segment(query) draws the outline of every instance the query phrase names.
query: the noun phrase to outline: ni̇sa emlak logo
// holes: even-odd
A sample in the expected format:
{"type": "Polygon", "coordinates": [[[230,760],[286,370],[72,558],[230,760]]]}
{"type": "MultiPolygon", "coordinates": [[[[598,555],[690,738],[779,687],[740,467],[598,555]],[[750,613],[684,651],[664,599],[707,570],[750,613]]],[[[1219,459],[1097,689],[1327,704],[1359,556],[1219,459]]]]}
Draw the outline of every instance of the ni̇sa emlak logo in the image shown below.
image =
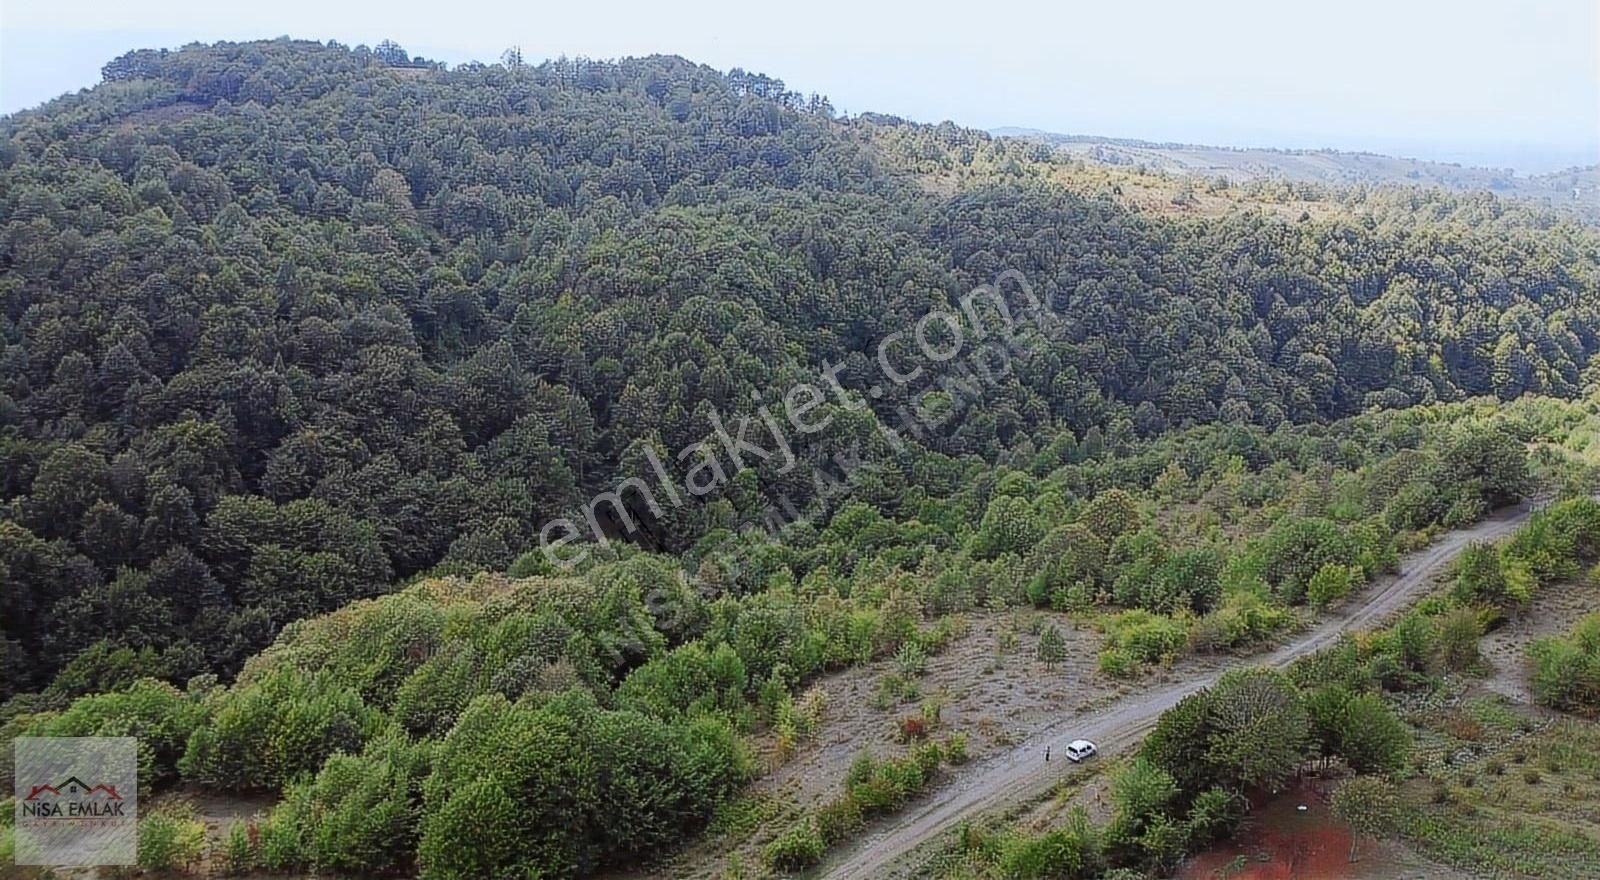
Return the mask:
{"type": "Polygon", "coordinates": [[[111,819],[124,817],[122,796],[118,793],[115,785],[101,783],[90,785],[74,775],[56,784],[36,784],[30,786],[30,792],[20,805],[22,817],[49,819],[111,819]]]}

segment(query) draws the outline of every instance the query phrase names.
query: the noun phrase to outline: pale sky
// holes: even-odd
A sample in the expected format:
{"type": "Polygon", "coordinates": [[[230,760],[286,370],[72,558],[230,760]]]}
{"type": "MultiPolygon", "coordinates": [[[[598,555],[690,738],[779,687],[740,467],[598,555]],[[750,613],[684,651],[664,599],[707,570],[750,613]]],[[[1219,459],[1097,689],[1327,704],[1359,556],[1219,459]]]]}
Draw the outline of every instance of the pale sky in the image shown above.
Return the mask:
{"type": "Polygon", "coordinates": [[[946,119],[974,127],[1024,126],[1060,132],[1229,145],[1360,149],[1537,171],[1600,162],[1600,0],[1424,0],[1346,0],[1329,4],[1232,0],[1212,2],[1012,2],[799,2],[692,0],[491,3],[478,0],[281,0],[239,3],[216,0],[0,0],[0,113],[14,112],[98,82],[100,65],[129,48],[289,36],[354,44],[393,39],[412,52],[448,62],[495,61],[505,47],[518,43],[529,61],[565,54],[600,58],[657,53],[677,54],[722,69],[739,66],[783,79],[797,91],[826,93],[840,110],[886,112],[932,123],[946,119]]]}

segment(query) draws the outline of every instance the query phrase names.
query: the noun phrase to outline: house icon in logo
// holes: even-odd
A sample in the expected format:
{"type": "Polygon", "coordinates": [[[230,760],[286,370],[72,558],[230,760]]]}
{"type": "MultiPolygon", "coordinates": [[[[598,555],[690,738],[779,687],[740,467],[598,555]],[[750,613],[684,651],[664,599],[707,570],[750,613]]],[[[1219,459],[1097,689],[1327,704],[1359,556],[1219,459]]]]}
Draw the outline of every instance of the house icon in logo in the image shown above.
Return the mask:
{"type": "Polygon", "coordinates": [[[46,793],[59,797],[64,795],[73,796],[94,797],[101,794],[112,800],[122,800],[114,785],[101,783],[92,786],[75,776],[70,776],[57,785],[44,784],[31,786],[30,792],[24,801],[34,801],[46,793]]]}

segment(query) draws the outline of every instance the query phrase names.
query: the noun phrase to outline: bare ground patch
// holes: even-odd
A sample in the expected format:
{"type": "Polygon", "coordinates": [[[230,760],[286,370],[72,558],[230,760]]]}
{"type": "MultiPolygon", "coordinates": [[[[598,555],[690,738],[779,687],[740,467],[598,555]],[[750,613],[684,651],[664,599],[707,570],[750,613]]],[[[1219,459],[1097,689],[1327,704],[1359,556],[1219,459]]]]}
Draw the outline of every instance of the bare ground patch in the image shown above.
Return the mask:
{"type": "MultiPolygon", "coordinates": [[[[1097,654],[1105,639],[1087,623],[1052,611],[1015,610],[961,615],[963,629],[942,652],[929,657],[924,674],[908,678],[914,686],[914,696],[895,686],[901,673],[894,660],[882,660],[822,677],[816,684],[828,694],[819,732],[798,743],[786,760],[778,760],[779,748],[771,731],[757,735],[753,746],[764,771],[738,798],[751,816],[730,831],[716,828],[665,862],[616,877],[720,878],[734,864],[751,871],[760,864],[760,849],[805,810],[819,806],[841,794],[849,765],[864,751],[887,757],[908,748],[898,740],[899,718],[921,717],[923,701],[939,702],[939,721],[930,737],[964,736],[971,761],[1005,753],[1055,720],[1102,705],[1130,687],[1096,672],[1097,654]],[[1065,660],[1050,668],[1036,657],[1038,633],[1044,624],[1056,625],[1066,643],[1065,660]]],[[[926,797],[937,797],[943,780],[936,782],[926,797]]],[[[1069,764],[1063,756],[1051,756],[1061,770],[1069,764]]]]}
{"type": "Polygon", "coordinates": [[[1560,584],[1537,591],[1528,607],[1502,626],[1485,636],[1480,644],[1481,654],[1493,670],[1483,684],[1488,689],[1518,702],[1532,704],[1533,700],[1530,684],[1533,668],[1526,652],[1527,647],[1538,638],[1566,634],[1582,616],[1600,609],[1600,590],[1579,584],[1560,584]]]}

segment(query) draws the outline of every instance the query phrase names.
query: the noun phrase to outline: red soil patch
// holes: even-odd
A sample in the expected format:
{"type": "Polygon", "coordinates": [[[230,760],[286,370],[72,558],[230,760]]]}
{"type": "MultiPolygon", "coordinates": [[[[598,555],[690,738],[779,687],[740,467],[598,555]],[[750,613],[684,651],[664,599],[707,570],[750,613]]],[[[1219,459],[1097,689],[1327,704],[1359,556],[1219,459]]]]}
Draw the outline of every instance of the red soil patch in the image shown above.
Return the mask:
{"type": "Polygon", "coordinates": [[[1188,860],[1178,874],[1179,880],[1333,880],[1337,878],[1389,877],[1394,867],[1370,838],[1360,841],[1359,861],[1350,862],[1352,831],[1332,815],[1327,804],[1327,785],[1323,781],[1309,780],[1257,807],[1235,838],[1188,860]]]}

